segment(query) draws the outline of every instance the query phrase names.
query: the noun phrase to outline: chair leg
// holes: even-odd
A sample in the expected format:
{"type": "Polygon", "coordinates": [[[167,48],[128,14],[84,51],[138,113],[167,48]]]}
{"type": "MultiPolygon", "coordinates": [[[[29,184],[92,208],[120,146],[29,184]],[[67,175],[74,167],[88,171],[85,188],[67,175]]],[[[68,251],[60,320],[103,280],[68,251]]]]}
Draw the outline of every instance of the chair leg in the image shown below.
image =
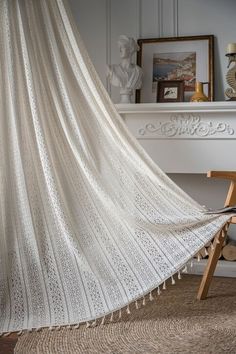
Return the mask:
{"type": "Polygon", "coordinates": [[[213,243],[213,249],[209,257],[206,268],[203,275],[199,289],[197,297],[198,300],[202,300],[206,298],[207,296],[211,281],[217,264],[222,247],[227,234],[225,225],[220,232],[218,232],[215,237],[213,243]]]}

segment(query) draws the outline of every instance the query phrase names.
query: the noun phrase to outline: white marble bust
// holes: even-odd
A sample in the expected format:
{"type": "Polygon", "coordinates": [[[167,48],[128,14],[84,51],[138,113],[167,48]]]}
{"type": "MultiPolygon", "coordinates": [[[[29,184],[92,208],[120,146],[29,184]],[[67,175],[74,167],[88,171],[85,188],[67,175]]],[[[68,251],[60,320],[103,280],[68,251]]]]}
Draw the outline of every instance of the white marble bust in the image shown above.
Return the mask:
{"type": "Polygon", "coordinates": [[[107,74],[111,84],[116,87],[120,87],[120,93],[121,103],[131,103],[131,97],[136,89],[141,88],[143,72],[142,69],[138,66],[132,63],[132,58],[133,54],[139,50],[139,47],[134,39],[126,36],[126,35],[119,36],[118,45],[120,53],[121,60],[120,64],[108,66],[107,74]]]}

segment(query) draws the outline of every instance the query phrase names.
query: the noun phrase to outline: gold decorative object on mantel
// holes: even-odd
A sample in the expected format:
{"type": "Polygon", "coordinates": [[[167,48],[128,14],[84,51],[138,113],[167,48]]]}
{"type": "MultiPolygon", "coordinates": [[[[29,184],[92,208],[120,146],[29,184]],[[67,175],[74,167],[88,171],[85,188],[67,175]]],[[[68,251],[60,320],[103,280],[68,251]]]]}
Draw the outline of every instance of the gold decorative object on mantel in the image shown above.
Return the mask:
{"type": "Polygon", "coordinates": [[[235,65],[230,69],[228,71],[226,75],[226,80],[228,84],[231,87],[226,89],[225,94],[229,99],[230,100],[236,100],[236,43],[229,43],[227,47],[226,55],[228,58],[228,64],[227,68],[229,68],[232,62],[235,65]]]}
{"type": "Polygon", "coordinates": [[[209,98],[204,94],[203,87],[204,84],[210,84],[207,82],[202,82],[196,81],[195,88],[195,92],[193,96],[191,97],[190,101],[193,102],[204,102],[209,101],[209,98]]]}

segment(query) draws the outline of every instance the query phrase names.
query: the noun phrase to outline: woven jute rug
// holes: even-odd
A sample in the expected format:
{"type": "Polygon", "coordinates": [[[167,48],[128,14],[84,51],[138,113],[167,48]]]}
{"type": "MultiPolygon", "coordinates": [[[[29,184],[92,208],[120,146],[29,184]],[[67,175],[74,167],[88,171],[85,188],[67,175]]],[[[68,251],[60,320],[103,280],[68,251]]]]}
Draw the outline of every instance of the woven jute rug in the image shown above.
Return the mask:
{"type": "Polygon", "coordinates": [[[114,318],[115,322],[109,323],[109,317],[106,324],[91,328],[86,328],[82,326],[78,329],[61,329],[57,331],[44,330],[21,335],[15,349],[15,354],[98,354],[102,353],[111,354],[150,354],[154,353],[167,354],[209,354],[236,353],[236,279],[224,278],[215,278],[212,283],[211,289],[208,299],[203,301],[196,300],[197,289],[200,281],[200,277],[188,275],[174,285],[168,284],[167,290],[163,290],[161,295],[154,294],[154,301],[146,300],[146,304],[138,309],[131,305],[131,314],[127,315],[124,310],[120,320],[114,318]]]}

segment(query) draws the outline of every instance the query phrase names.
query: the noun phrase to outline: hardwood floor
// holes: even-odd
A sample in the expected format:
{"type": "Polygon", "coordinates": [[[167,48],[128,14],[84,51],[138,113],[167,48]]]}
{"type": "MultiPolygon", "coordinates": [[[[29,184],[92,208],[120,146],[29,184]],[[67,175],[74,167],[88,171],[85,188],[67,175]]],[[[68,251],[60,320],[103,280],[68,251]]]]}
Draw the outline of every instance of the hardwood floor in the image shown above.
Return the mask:
{"type": "Polygon", "coordinates": [[[0,354],[13,354],[14,352],[14,348],[16,344],[18,337],[16,334],[12,334],[6,337],[1,337],[0,340],[0,354]]]}

